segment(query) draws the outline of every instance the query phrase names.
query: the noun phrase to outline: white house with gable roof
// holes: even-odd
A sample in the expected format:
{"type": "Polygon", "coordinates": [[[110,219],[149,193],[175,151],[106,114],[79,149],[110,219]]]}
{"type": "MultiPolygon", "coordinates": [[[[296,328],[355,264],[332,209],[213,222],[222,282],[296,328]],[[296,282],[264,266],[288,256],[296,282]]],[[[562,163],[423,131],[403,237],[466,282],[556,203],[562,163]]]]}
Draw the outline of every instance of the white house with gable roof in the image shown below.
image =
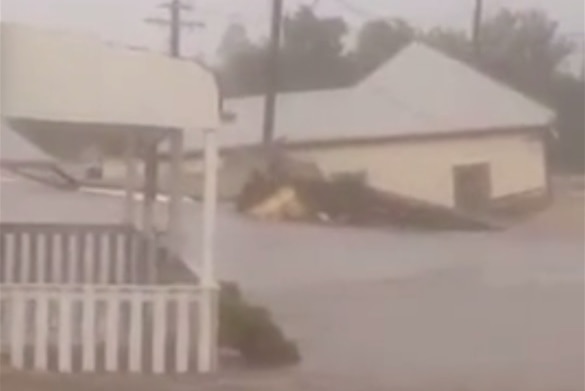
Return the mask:
{"type": "MultiPolygon", "coordinates": [[[[283,142],[292,157],[315,163],[328,175],[362,172],[369,184],[378,189],[442,205],[475,208],[492,201],[516,199],[518,195],[534,195],[541,197],[547,194],[547,174],[544,139],[556,117],[550,109],[465,64],[421,43],[415,42],[406,47],[363,81],[351,88],[305,92],[281,93],[277,98],[275,137],[283,142]]],[[[223,105],[236,116],[235,121],[224,125],[220,137],[225,154],[231,149],[255,144],[261,141],[264,100],[262,95],[228,100],[223,105]]],[[[193,139],[186,142],[196,157],[199,148],[198,139],[193,139]]]]}

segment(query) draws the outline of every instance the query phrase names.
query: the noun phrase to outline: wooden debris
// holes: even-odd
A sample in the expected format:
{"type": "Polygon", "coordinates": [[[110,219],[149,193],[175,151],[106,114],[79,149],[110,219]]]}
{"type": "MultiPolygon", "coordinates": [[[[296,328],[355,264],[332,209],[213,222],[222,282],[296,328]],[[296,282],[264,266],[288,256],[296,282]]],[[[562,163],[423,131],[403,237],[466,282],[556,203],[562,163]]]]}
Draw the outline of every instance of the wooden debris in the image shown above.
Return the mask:
{"type": "Polygon", "coordinates": [[[238,211],[258,218],[274,220],[301,220],[326,221],[334,223],[367,226],[395,226],[409,228],[439,230],[480,230],[497,228],[496,224],[483,216],[472,215],[458,210],[391,193],[379,191],[368,186],[364,181],[350,177],[337,180],[296,178],[284,176],[276,177],[263,173],[255,173],[244,187],[237,201],[238,211]]]}

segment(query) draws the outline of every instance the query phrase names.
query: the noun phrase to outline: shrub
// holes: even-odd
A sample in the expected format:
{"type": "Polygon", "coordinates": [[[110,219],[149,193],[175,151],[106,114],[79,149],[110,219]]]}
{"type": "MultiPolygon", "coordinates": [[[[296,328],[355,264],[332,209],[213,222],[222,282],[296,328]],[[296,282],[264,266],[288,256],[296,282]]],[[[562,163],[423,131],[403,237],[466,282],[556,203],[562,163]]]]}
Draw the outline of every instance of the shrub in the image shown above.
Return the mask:
{"type": "Polygon", "coordinates": [[[250,305],[243,299],[239,287],[234,283],[222,283],[219,304],[219,317],[220,321],[219,332],[220,345],[234,349],[239,352],[247,364],[263,366],[280,366],[296,364],[301,360],[296,344],[286,338],[280,328],[276,325],[267,309],[250,305]]]}

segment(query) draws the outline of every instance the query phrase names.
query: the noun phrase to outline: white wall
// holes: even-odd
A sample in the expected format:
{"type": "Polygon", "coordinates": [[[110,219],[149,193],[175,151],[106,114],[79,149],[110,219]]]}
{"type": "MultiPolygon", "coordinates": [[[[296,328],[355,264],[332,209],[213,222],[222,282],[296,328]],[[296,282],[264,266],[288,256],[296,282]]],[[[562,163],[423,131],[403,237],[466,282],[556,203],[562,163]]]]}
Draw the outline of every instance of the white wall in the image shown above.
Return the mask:
{"type": "MultiPolygon", "coordinates": [[[[452,169],[455,165],[485,162],[490,164],[492,184],[492,197],[501,197],[527,191],[544,189],[546,185],[546,175],[544,150],[541,138],[534,134],[510,134],[506,135],[475,136],[464,138],[442,139],[371,144],[357,144],[324,148],[314,147],[289,152],[295,157],[302,160],[315,162],[328,175],[345,172],[366,171],[370,183],[378,188],[448,206],[454,206],[452,169]]],[[[116,176],[123,177],[125,169],[121,161],[106,162],[105,173],[108,177],[116,176]]],[[[203,166],[202,160],[198,158],[185,160],[185,171],[191,174],[200,173],[203,166]]],[[[161,166],[161,173],[166,170],[164,162],[161,166]]],[[[220,173],[220,182],[224,179],[231,181],[233,178],[222,178],[220,173]]]]}
{"type": "Polygon", "coordinates": [[[523,134],[514,134],[448,139],[339,146],[324,148],[315,147],[294,151],[293,155],[298,158],[317,163],[326,174],[362,170],[367,172],[369,183],[378,188],[444,205],[450,206],[454,205],[452,169],[454,165],[485,162],[490,164],[492,184],[492,197],[500,197],[537,189],[544,189],[546,185],[546,174],[543,142],[537,135],[523,134]]]}

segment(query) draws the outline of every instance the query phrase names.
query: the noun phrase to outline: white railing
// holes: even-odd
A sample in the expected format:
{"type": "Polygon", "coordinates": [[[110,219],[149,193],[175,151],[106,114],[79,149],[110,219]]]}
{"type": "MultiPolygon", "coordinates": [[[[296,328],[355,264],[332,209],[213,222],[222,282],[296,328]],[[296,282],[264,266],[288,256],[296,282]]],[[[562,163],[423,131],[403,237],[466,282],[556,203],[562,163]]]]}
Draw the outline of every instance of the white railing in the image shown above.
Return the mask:
{"type": "Polygon", "coordinates": [[[66,283],[71,284],[156,284],[196,282],[196,278],[185,263],[170,254],[159,238],[148,239],[130,226],[89,224],[51,224],[1,223],[0,228],[0,283],[46,284],[66,283]]]}
{"type": "Polygon", "coordinates": [[[138,242],[137,237],[130,227],[111,225],[78,225],[2,223],[0,227],[0,281],[8,283],[84,283],[88,284],[95,283],[100,284],[117,283],[121,284],[137,282],[137,256],[138,242]]]}
{"type": "Polygon", "coordinates": [[[192,370],[198,370],[197,357],[206,353],[196,350],[209,348],[197,342],[200,299],[202,294],[210,293],[214,299],[213,311],[217,311],[217,302],[215,292],[204,292],[199,288],[191,286],[153,285],[68,285],[46,284],[2,284],[0,288],[1,353],[8,356],[13,367],[26,369],[53,370],[64,373],[73,372],[121,372],[183,373],[192,370]]]}

